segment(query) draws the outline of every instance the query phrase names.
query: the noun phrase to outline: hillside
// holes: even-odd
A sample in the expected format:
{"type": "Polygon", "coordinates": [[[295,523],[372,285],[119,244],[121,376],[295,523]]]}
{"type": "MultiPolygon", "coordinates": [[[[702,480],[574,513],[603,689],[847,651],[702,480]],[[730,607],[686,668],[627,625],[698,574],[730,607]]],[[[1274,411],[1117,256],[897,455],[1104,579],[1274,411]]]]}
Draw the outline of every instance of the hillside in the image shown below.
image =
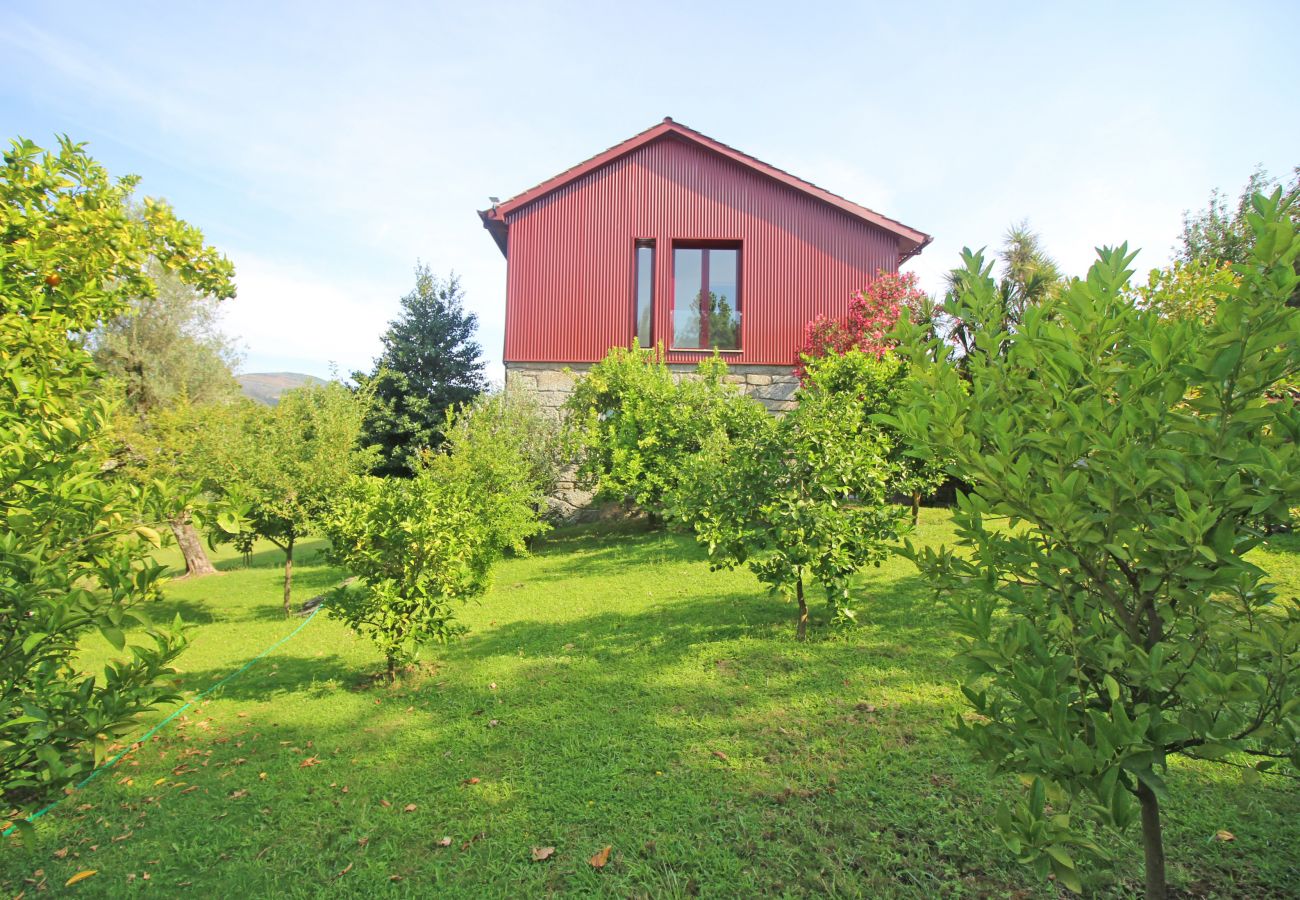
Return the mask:
{"type": "Polygon", "coordinates": [[[285,372],[276,373],[249,373],[236,376],[245,396],[271,406],[276,405],[281,395],[288,390],[309,385],[326,383],[324,379],[308,374],[285,372]]]}

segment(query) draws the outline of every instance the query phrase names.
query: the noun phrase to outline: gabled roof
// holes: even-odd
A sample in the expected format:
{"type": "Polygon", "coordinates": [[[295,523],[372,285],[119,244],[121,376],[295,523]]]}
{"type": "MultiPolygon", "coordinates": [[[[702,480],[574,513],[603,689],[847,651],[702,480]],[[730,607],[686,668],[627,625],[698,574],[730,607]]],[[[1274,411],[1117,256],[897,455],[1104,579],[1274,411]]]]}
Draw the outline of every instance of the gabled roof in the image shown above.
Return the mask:
{"type": "Polygon", "coordinates": [[[508,215],[603,166],[651,142],[666,136],[674,136],[713,151],[765,177],[775,180],[835,207],[851,216],[881,228],[899,237],[901,262],[917,254],[932,240],[931,236],[846,199],[741,152],[666,117],[662,122],[504,202],[478,213],[504,254],[507,248],[507,232],[506,219],[508,215]]]}

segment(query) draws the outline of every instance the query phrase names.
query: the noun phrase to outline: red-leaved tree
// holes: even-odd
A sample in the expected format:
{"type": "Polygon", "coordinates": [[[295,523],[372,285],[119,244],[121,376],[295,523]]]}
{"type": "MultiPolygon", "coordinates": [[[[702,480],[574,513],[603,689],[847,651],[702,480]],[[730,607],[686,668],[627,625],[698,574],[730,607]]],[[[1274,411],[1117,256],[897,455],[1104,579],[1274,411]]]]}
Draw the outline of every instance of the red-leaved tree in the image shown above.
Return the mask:
{"type": "Polygon", "coordinates": [[[847,315],[843,320],[820,316],[806,324],[804,342],[795,360],[795,373],[803,382],[806,362],[832,353],[841,354],[855,348],[879,358],[894,345],[886,337],[897,321],[902,309],[919,310],[928,298],[917,286],[916,273],[891,273],[881,270],[867,288],[854,292],[850,297],[847,315]]]}

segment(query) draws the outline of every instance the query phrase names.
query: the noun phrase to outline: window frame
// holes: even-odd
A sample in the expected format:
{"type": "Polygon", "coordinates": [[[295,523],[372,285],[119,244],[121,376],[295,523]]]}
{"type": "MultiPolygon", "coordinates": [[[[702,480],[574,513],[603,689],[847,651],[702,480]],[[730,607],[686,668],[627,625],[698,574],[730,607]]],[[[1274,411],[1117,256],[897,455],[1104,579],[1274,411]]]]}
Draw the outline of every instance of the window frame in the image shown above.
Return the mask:
{"type": "Polygon", "coordinates": [[[655,318],[658,255],[657,250],[657,242],[655,238],[634,238],[633,244],[632,289],[632,340],[638,340],[640,336],[640,298],[641,250],[650,249],[649,282],[649,342],[640,345],[641,349],[653,349],[656,331],[655,318]]]}
{"type": "MultiPolygon", "coordinates": [[[[745,348],[744,269],[745,254],[742,239],[701,239],[685,238],[671,240],[670,245],[672,253],[670,258],[671,270],[668,297],[669,352],[679,353],[722,354],[742,354],[745,348]],[[737,331],[738,347],[733,349],[707,346],[694,348],[676,346],[675,312],[676,308],[676,252],[680,250],[730,250],[736,253],[736,311],[740,318],[737,331]]],[[[708,271],[707,254],[701,257],[701,291],[708,291],[708,281],[704,274],[708,271]]]]}

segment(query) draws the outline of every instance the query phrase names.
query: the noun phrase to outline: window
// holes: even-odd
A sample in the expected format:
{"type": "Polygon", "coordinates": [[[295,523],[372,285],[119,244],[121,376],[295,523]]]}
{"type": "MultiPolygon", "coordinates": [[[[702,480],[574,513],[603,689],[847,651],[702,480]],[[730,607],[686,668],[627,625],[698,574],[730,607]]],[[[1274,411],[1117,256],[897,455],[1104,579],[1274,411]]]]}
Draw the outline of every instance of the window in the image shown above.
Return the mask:
{"type": "Polygon", "coordinates": [[[636,335],[640,347],[648,348],[653,346],[653,333],[652,326],[653,312],[655,245],[653,240],[642,240],[635,243],[635,311],[636,335]]]}
{"type": "Polygon", "coordinates": [[[673,249],[673,273],[674,281],[671,345],[673,349],[740,351],[741,294],[740,273],[740,248],[736,245],[690,246],[676,244],[673,249]]]}

